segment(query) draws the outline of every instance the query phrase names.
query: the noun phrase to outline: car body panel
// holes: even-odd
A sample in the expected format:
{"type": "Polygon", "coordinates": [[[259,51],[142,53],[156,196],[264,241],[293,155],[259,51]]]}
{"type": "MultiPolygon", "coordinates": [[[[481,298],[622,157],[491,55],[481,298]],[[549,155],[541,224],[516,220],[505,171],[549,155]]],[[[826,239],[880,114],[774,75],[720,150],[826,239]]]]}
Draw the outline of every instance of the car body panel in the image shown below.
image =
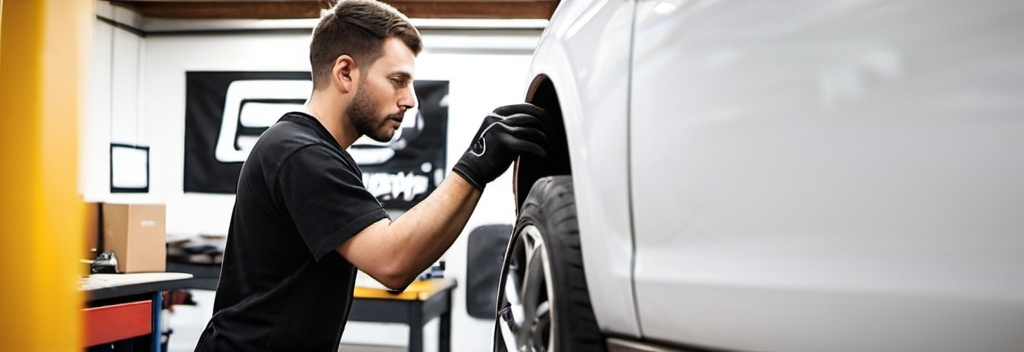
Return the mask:
{"type": "Polygon", "coordinates": [[[585,269],[589,286],[602,288],[590,292],[595,315],[603,332],[639,337],[631,283],[632,260],[632,243],[628,188],[628,170],[623,166],[627,161],[627,118],[629,39],[633,2],[624,0],[604,0],[600,1],[576,1],[558,8],[535,53],[530,75],[531,79],[549,79],[560,93],[559,98],[567,133],[574,185],[576,190],[583,258],[588,261],[585,269]]]}
{"type": "MultiPolygon", "coordinates": [[[[635,292],[643,339],[738,350],[835,351],[1021,350],[1024,340],[1024,198],[1024,6],[1020,1],[637,1],[629,148],[636,253],[635,292]]],[[[591,284],[592,297],[608,287],[591,284]]],[[[589,277],[594,259],[585,257],[589,277]]]]}

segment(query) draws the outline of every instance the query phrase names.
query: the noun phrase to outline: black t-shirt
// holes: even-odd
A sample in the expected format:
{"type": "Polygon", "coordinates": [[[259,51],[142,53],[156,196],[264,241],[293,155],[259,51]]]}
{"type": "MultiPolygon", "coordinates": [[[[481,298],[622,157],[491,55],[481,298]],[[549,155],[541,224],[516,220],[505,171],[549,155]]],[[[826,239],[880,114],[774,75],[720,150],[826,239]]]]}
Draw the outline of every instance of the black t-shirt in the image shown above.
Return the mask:
{"type": "Polygon", "coordinates": [[[351,305],[356,268],[334,249],[371,224],[388,216],[378,201],[364,187],[359,169],[351,157],[316,119],[308,115],[294,112],[287,114],[263,134],[253,148],[241,171],[212,318],[201,338],[196,351],[336,351],[351,305]]]}

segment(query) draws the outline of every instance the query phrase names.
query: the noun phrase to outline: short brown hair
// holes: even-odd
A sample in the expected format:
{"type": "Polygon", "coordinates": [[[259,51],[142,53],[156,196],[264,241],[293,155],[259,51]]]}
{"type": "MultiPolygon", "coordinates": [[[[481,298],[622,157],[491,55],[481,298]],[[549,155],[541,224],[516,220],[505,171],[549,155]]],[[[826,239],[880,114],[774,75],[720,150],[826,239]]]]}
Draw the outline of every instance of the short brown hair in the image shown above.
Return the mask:
{"type": "Polygon", "coordinates": [[[326,86],[335,60],[342,55],[349,55],[361,67],[368,67],[382,55],[383,43],[389,38],[399,38],[417,56],[422,49],[422,44],[419,32],[409,21],[407,17],[389,5],[375,0],[343,0],[326,13],[313,31],[310,47],[310,59],[314,89],[326,86]]]}

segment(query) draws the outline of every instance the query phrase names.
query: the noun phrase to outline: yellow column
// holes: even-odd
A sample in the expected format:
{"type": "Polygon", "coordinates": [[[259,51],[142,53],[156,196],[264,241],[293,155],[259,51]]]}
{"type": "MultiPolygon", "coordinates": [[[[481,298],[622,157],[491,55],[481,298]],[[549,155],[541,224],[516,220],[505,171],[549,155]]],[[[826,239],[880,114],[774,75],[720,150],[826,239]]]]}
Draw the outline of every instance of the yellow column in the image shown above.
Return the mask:
{"type": "Polygon", "coordinates": [[[94,13],[92,0],[0,0],[0,138],[0,281],[4,287],[0,294],[0,351],[80,351],[82,338],[81,309],[84,296],[77,291],[79,269],[78,258],[83,245],[84,209],[77,187],[78,139],[78,124],[82,103],[84,70],[94,13]]]}

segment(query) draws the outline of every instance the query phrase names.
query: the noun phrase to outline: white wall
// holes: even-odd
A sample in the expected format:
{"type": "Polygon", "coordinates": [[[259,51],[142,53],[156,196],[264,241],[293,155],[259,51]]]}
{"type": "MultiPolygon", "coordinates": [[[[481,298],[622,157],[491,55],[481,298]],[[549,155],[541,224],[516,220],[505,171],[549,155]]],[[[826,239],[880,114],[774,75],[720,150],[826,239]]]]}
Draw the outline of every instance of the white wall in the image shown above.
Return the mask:
{"type": "MultiPolygon", "coordinates": [[[[185,93],[185,71],[308,71],[308,34],[301,32],[149,35],[143,38],[97,21],[89,114],[84,124],[82,192],[89,201],[165,203],[167,207],[167,230],[171,237],[226,233],[234,197],[229,195],[185,194],[183,188],[185,93]],[[145,145],[150,147],[150,193],[142,195],[109,194],[109,142],[145,145]]],[[[416,79],[449,80],[448,169],[456,162],[486,114],[499,105],[522,102],[525,94],[527,67],[540,30],[423,30],[425,50],[417,60],[416,79]]],[[[446,275],[461,281],[454,298],[452,347],[454,351],[481,351],[490,349],[492,321],[470,318],[465,309],[466,237],[471,230],[483,224],[514,223],[514,201],[512,196],[511,173],[507,173],[488,187],[462,235],[444,257],[447,263],[446,275]]],[[[343,341],[388,344],[403,340],[406,328],[350,323],[343,341]]],[[[436,334],[428,331],[427,350],[436,348],[436,334]]],[[[138,22],[138,18],[123,14],[119,20],[138,22]]],[[[101,14],[110,7],[99,6],[101,14]]]]}
{"type": "MultiPolygon", "coordinates": [[[[143,128],[145,121],[139,117],[142,101],[139,91],[144,75],[140,66],[145,54],[145,40],[138,35],[97,20],[94,22],[93,47],[88,75],[88,87],[85,116],[81,122],[81,151],[80,184],[85,201],[130,202],[159,202],[147,195],[131,194],[110,195],[110,142],[134,145],[148,145],[147,131],[143,128]]],[[[136,27],[142,19],[132,12],[111,6],[105,2],[97,2],[97,11],[100,16],[136,27]]]]}

